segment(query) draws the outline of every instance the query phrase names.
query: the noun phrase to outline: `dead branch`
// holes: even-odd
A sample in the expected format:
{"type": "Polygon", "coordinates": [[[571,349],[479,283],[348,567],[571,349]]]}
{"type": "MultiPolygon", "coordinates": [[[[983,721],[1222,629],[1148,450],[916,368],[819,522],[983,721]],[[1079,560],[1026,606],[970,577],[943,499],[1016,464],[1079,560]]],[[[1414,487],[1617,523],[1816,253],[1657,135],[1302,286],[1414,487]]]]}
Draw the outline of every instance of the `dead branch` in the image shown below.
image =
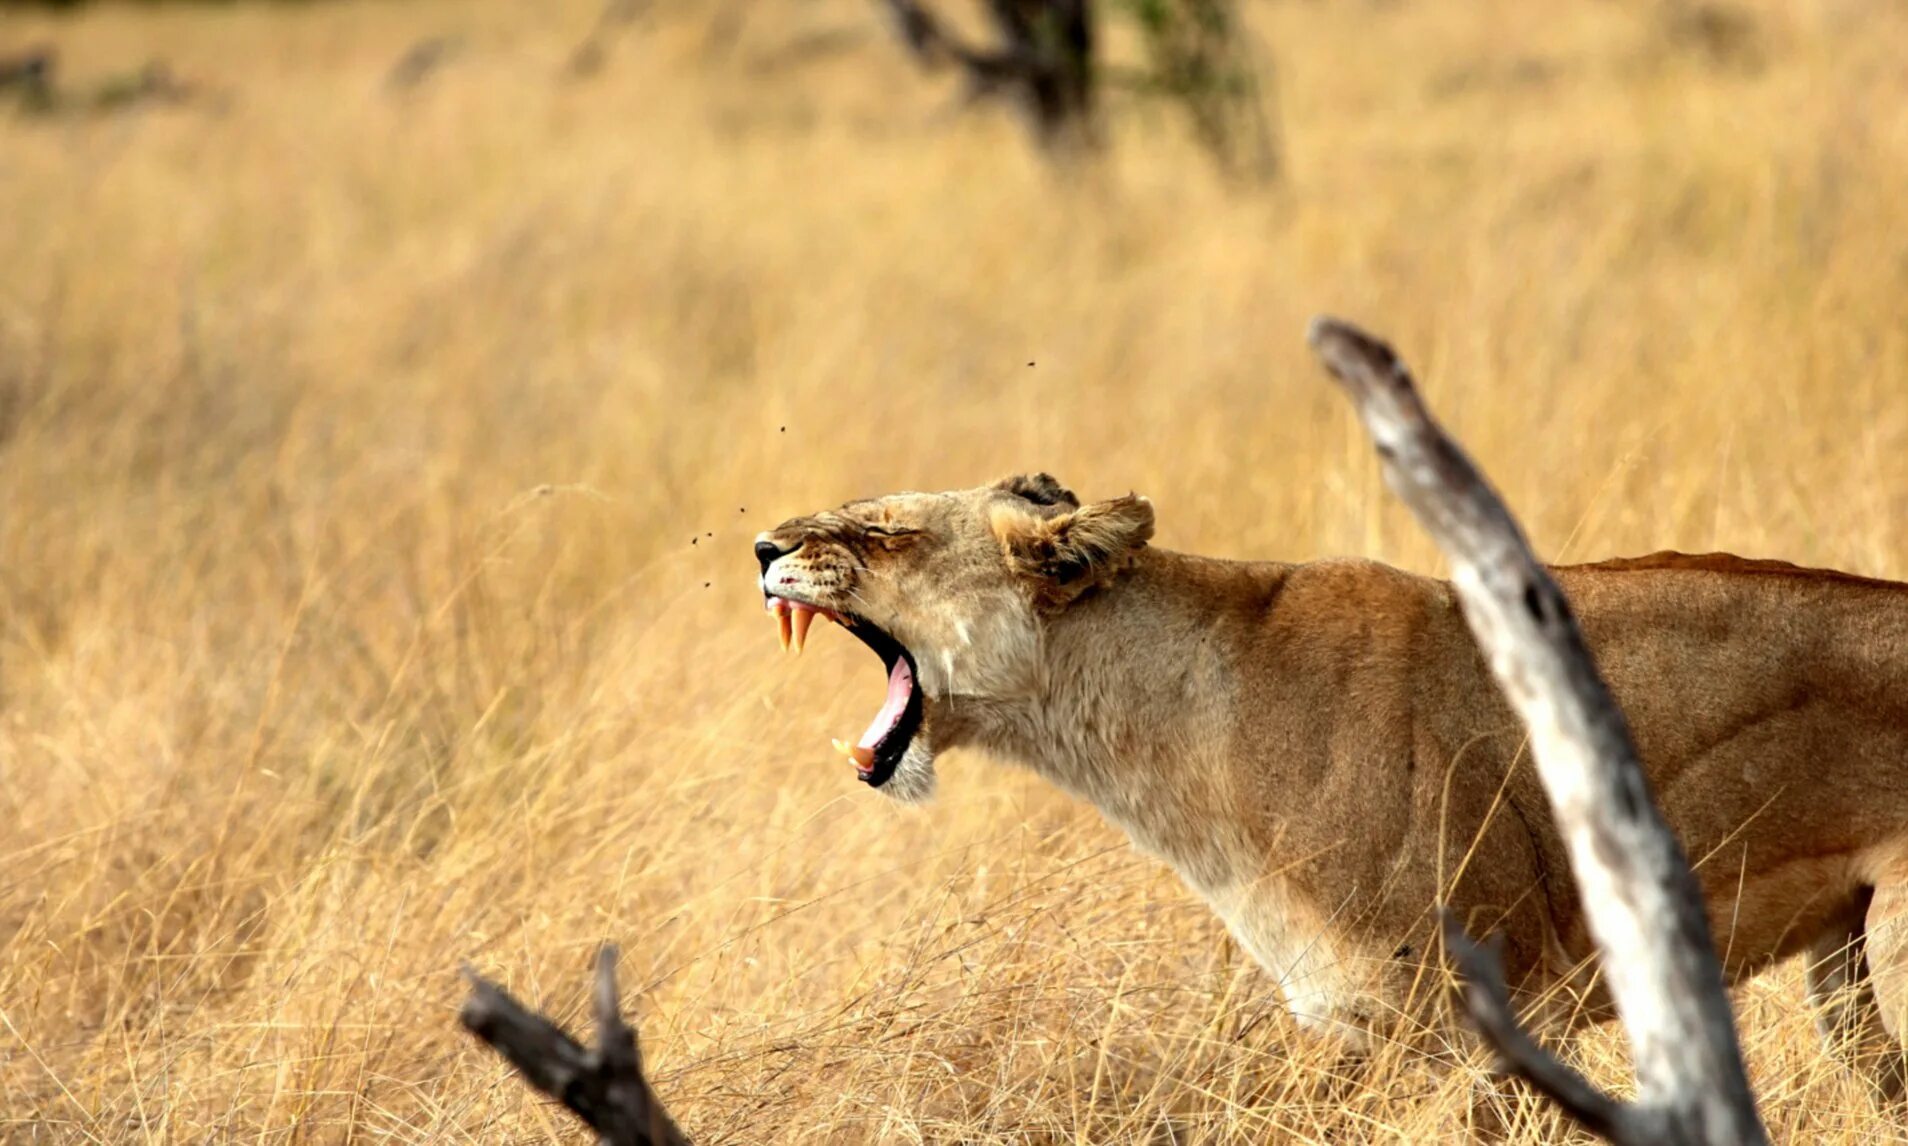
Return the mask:
{"type": "Polygon", "coordinates": [[[1487,1044],[1493,1048],[1509,1071],[1524,1079],[1592,1133],[1620,1144],[1645,1140],[1645,1128],[1632,1126],[1628,1108],[1601,1092],[1583,1076],[1544,1050],[1518,1023],[1494,941],[1481,944],[1471,940],[1456,917],[1447,911],[1440,914],[1445,951],[1458,971],[1464,987],[1463,1006],[1487,1044]]]}
{"type": "Polygon", "coordinates": [[[1447,920],[1450,949],[1467,981],[1466,1009],[1503,1061],[1589,1129],[1615,1142],[1731,1146],[1766,1143],[1737,1043],[1733,1018],[1697,884],[1680,845],[1654,804],[1623,714],[1599,675],[1562,591],[1533,555],[1515,519],[1469,458],[1433,418],[1392,348],[1348,324],[1322,317],[1309,328],[1309,343],[1350,396],[1380,455],[1387,482],[1449,558],[1464,615],[1497,680],[1529,731],[1533,758],[1566,844],[1602,970],[1631,1043],[1640,1092],[1632,1105],[1611,1100],[1537,1045],[1516,1024],[1498,963],[1447,920]]]}
{"type": "Polygon", "coordinates": [[[607,944],[598,951],[593,1001],[597,1028],[597,1047],[586,1049],[553,1022],[526,1008],[501,988],[464,968],[473,991],[460,1013],[462,1025],[505,1057],[532,1086],[556,1099],[596,1131],[604,1146],[689,1146],[689,1139],[679,1130],[644,1077],[635,1033],[620,1016],[615,975],[616,947],[607,944]]]}

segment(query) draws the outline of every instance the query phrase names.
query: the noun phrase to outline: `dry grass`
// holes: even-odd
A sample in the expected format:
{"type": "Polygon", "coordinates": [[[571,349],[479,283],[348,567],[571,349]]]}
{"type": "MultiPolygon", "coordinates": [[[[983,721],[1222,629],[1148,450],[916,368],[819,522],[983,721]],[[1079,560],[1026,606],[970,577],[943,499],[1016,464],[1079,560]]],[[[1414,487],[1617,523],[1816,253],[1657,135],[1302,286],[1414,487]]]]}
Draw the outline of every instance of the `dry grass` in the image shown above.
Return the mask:
{"type": "MultiPolygon", "coordinates": [[[[1822,0],[1754,7],[1748,42],[1702,40],[1659,4],[1260,5],[1253,26],[1275,49],[1291,181],[1272,191],[1220,186],[1161,116],[1126,116],[1115,161],[1066,189],[1028,158],[1010,122],[946,115],[950,92],[913,77],[859,0],[665,7],[620,44],[594,80],[559,78],[591,5],[363,4],[101,10],[65,20],[6,15],[0,47],[49,38],[81,82],[163,56],[225,105],[0,122],[0,1139],[11,1141],[579,1141],[578,1135],[454,1027],[465,958],[568,1017],[580,1013],[590,950],[617,939],[662,1090],[706,1142],[1145,1142],[1413,1142],[1463,1133],[1466,1082],[1389,1069],[1338,1086],[1207,912],[1093,815],[1020,773],[974,758],[944,761],[941,803],[907,814],[862,791],[826,747],[880,695],[864,653],[824,633],[800,668],[777,657],[751,584],[750,535],[775,517],[886,489],[947,487],[1039,465],[1095,496],[1136,487],[1155,497],[1166,546],[1293,559],[1350,551],[1433,569],[1431,550],[1384,494],[1351,418],[1302,350],[1304,319],[1334,309],[1391,333],[1552,557],[1715,547],[1908,576],[1908,17],[1898,5],[1822,0]],[[446,32],[463,39],[441,71],[401,96],[383,78],[412,42],[446,32]]],[[[1786,1141],[1881,1142],[1888,1124],[1817,1052],[1792,971],[1745,991],[1742,1024],[1770,1119],[1786,1141]]],[[[1577,1048],[1601,1078],[1622,1078],[1621,1044],[1606,1032],[1577,1048]]],[[[1563,1133],[1526,1104],[1519,1142],[1563,1133]]]]}

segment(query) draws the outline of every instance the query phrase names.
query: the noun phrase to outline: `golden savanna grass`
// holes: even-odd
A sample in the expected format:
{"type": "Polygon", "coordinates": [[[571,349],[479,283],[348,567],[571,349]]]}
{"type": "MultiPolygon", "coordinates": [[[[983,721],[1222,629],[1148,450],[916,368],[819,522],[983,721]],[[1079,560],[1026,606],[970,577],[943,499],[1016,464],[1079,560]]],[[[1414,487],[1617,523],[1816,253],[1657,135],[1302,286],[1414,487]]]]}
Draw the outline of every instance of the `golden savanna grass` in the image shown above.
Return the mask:
{"type": "MultiPolygon", "coordinates": [[[[1712,9],[1650,3],[1247,4],[1283,129],[1287,179],[1265,188],[1215,178],[1167,110],[1115,98],[1111,158],[1069,177],[1042,166],[1004,115],[956,113],[952,81],[917,77],[862,0],[656,5],[584,80],[562,74],[595,4],[416,3],[96,8],[74,16],[0,15],[0,50],[53,42],[75,90],[160,57],[209,94],[197,104],[0,118],[0,1137],[17,1142],[581,1142],[580,1133],[456,1027],[464,959],[570,1022],[582,1018],[590,953],[613,939],[661,1091],[707,1143],[1403,1142],[1463,1135],[1470,1079],[1390,1066],[1339,1084],[1208,912],[1096,817],[1023,773],[972,757],[945,760],[939,804],[905,812],[862,790],[826,744],[867,719],[881,686],[865,650],[823,631],[801,662],[779,658],[752,580],[751,534],[781,516],[895,488],[948,488],[1038,466],[1094,497],[1137,489],[1156,499],[1164,546],[1288,559],[1353,552],[1436,570],[1437,556],[1383,490],[1365,441],[1302,345],[1305,319],[1332,310],[1388,333],[1552,559],[1712,547],[1908,577],[1908,13],[1895,4],[1824,0],[1712,9]],[[406,91],[385,77],[413,43],[456,36],[442,67],[406,91]]],[[[1771,1126],[1786,1141],[1885,1142],[1891,1125],[1819,1052],[1791,969],[1741,993],[1742,1030],[1771,1126]]],[[[1621,1037],[1599,1031],[1572,1050],[1605,1083],[1625,1078],[1621,1037]]],[[[1555,1140],[1569,1131],[1521,1099],[1513,1141],[1555,1140]]]]}

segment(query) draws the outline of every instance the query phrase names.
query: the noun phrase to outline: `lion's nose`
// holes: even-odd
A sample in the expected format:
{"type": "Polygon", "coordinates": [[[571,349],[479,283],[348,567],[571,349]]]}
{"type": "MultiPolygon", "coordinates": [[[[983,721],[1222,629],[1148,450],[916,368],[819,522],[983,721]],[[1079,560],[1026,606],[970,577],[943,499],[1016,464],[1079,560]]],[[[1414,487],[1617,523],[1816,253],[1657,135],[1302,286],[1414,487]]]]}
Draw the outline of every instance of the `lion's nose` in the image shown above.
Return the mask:
{"type": "Polygon", "coordinates": [[[769,568],[778,558],[794,551],[798,546],[783,548],[770,539],[762,538],[755,542],[754,551],[765,575],[769,568]]]}

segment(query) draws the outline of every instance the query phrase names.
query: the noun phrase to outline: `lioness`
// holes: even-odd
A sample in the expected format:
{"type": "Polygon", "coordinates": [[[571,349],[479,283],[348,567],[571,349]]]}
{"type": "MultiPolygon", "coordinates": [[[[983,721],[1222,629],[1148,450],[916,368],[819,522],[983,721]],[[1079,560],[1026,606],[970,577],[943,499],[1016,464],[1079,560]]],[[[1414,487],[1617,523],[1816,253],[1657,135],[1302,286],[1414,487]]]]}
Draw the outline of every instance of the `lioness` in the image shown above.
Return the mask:
{"type": "MultiPolygon", "coordinates": [[[[1025,764],[1095,806],[1206,898],[1246,949],[1273,975],[1297,1020],[1361,1044],[1418,1008],[1417,978],[1432,942],[1432,905],[1448,903],[1473,930],[1501,932],[1509,978],[1575,1020],[1605,1018],[1608,1007],[1588,975],[1592,950],[1559,838],[1514,719],[1471,639],[1450,584],[1360,559],[1289,565],[1218,560],[1151,548],[1153,506],[1135,495],[1089,504],[1041,473],[959,492],[894,494],[787,521],[756,539],[762,589],[787,641],[803,639],[816,615],[839,622],[879,654],[889,675],[888,701],[855,744],[837,743],[869,785],[908,802],[931,794],[939,752],[967,745],[1025,764]]],[[[1774,562],[1669,553],[1554,570],[1631,725],[1663,810],[1696,863],[1731,981],[1801,953],[1823,1031],[1843,1050],[1875,1046],[1908,1023],[1908,585],[1774,562]]],[[[1900,1092],[1899,1044],[1891,1044],[1878,1080],[1900,1092]]]]}

